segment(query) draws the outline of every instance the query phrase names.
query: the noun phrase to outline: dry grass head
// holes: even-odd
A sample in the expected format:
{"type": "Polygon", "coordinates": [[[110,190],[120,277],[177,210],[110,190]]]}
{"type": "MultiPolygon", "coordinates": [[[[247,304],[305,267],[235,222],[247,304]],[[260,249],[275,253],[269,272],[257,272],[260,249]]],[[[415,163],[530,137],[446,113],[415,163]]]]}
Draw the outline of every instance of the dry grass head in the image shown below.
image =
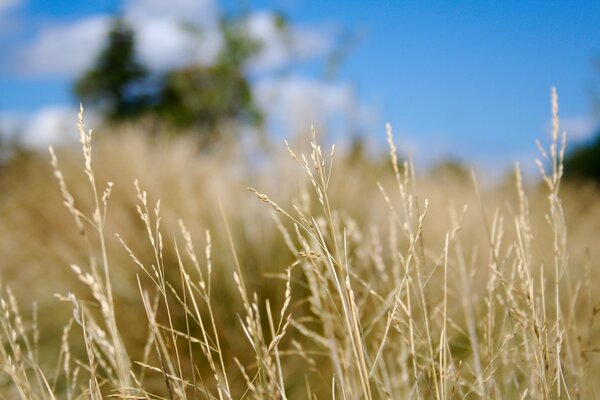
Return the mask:
{"type": "Polygon", "coordinates": [[[148,136],[136,129],[94,138],[80,117],[81,151],[65,148],[51,153],[51,167],[34,157],[4,171],[0,183],[10,194],[0,198],[0,251],[3,255],[3,278],[14,290],[3,290],[0,363],[6,374],[1,393],[29,398],[59,396],[97,398],[111,394],[127,398],[287,398],[324,397],[347,398],[594,397],[599,389],[591,373],[600,366],[597,354],[599,298],[592,288],[599,278],[590,261],[598,258],[597,249],[588,249],[598,227],[593,217],[600,209],[597,194],[560,186],[565,142],[560,136],[557,101],[553,92],[553,133],[549,147],[540,146],[544,187],[524,187],[518,168],[511,188],[479,188],[476,180],[419,176],[410,163],[401,163],[391,127],[387,127],[390,167],[384,172],[375,163],[359,162],[320,145],[316,131],[303,151],[288,145],[259,163],[232,144],[199,156],[197,142],[191,137],[148,136]],[[38,312],[18,304],[36,298],[38,312]],[[66,304],[56,305],[54,293],[66,304]],[[63,314],[48,313],[58,307],[63,314]],[[33,315],[28,323],[21,315],[33,315]]]}

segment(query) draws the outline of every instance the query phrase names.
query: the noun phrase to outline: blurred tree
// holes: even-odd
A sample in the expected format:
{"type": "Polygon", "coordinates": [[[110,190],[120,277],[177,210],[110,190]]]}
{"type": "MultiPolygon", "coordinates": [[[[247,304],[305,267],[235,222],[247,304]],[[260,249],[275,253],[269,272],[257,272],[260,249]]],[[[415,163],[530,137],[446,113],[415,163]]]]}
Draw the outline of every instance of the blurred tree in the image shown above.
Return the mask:
{"type": "MultiPolygon", "coordinates": [[[[260,43],[248,37],[247,33],[244,28],[246,15],[236,18],[223,18],[220,25],[224,41],[224,46],[218,57],[218,64],[223,64],[241,70],[252,56],[254,56],[262,48],[260,43]]],[[[279,30],[282,34],[285,30],[285,22],[282,16],[277,16],[277,22],[279,30]]]]}
{"type": "Polygon", "coordinates": [[[136,60],[135,53],[135,39],[133,30],[121,19],[116,18],[109,33],[105,48],[99,54],[93,67],[75,82],[74,91],[82,101],[95,106],[110,120],[116,121],[123,120],[138,116],[147,108],[148,100],[144,93],[146,81],[148,74],[147,69],[136,60]]]}
{"type": "Polygon", "coordinates": [[[586,180],[593,181],[600,185],[600,130],[591,142],[587,145],[575,149],[566,156],[564,164],[565,172],[565,178],[568,180],[586,180]]]}
{"type": "MultiPolygon", "coordinates": [[[[250,84],[244,73],[245,64],[260,49],[259,44],[249,39],[244,30],[243,18],[224,19],[221,24],[224,45],[216,62],[211,66],[192,65],[170,70],[149,79],[148,70],[135,59],[135,33],[122,19],[116,19],[108,37],[106,46],[99,55],[94,66],[75,83],[74,91],[82,101],[94,105],[109,120],[115,122],[136,118],[149,113],[157,115],[161,120],[179,129],[200,128],[204,131],[216,133],[221,123],[236,120],[255,125],[262,121],[261,115],[254,103],[250,84]]],[[[187,26],[188,34],[198,33],[198,28],[187,26]]]]}
{"type": "Polygon", "coordinates": [[[240,71],[225,64],[218,64],[210,67],[190,67],[169,72],[165,76],[163,85],[156,108],[160,116],[178,128],[189,128],[194,126],[214,131],[220,123],[230,120],[239,119],[255,124],[261,120],[260,113],[253,103],[250,85],[240,71]]]}
{"type": "MultiPolygon", "coordinates": [[[[594,138],[586,143],[575,148],[566,155],[564,165],[564,175],[566,180],[585,181],[592,181],[600,185],[600,127],[595,134],[594,138]]],[[[600,95],[598,84],[591,84],[589,90],[592,113],[595,117],[600,117],[600,95]]],[[[600,58],[595,60],[594,67],[600,76],[600,58]]]]}
{"type": "Polygon", "coordinates": [[[211,132],[215,132],[219,124],[226,121],[236,120],[255,125],[262,121],[262,117],[258,109],[254,104],[250,84],[243,72],[245,64],[260,49],[259,44],[247,38],[239,20],[224,20],[221,25],[221,30],[224,40],[224,45],[215,64],[210,66],[191,66],[167,72],[163,78],[162,86],[156,106],[159,115],[179,128],[197,127],[206,129],[211,132]]]}
{"type": "Polygon", "coordinates": [[[467,186],[471,180],[471,174],[468,166],[456,159],[444,159],[432,166],[429,171],[429,175],[434,178],[437,183],[444,186],[457,185],[467,186]]]}

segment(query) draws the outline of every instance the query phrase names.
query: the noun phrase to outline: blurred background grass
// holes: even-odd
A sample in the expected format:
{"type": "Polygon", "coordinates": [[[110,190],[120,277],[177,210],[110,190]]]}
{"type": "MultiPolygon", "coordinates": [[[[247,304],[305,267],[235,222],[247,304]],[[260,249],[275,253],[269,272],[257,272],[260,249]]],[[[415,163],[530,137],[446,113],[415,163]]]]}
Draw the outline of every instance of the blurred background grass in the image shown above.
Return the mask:
{"type": "MultiPolygon", "coordinates": [[[[183,220],[200,250],[203,246],[205,229],[210,230],[212,239],[214,313],[218,316],[218,327],[229,367],[234,370],[233,357],[252,364],[252,353],[243,335],[237,315],[242,311],[236,284],[232,279],[234,260],[225,223],[229,224],[235,249],[241,263],[248,291],[277,305],[283,300],[282,274],[296,260],[272,217],[270,209],[256,199],[246,186],[258,187],[284,208],[290,209],[291,204],[304,204],[306,214],[321,218],[318,205],[308,195],[310,183],[301,169],[288,157],[283,145],[264,156],[264,164],[259,168],[245,148],[232,143],[214,147],[210,153],[198,153],[198,139],[192,136],[159,135],[151,137],[137,127],[130,127],[98,138],[94,152],[94,163],[98,184],[114,181],[115,185],[108,211],[106,233],[118,322],[132,359],[142,359],[148,333],[147,322],[136,281],[138,275],[147,286],[147,279],[114,235],[118,233],[145,265],[153,264],[153,252],[135,207],[137,203],[133,182],[138,179],[142,188],[148,191],[150,205],[160,198],[165,249],[163,254],[167,276],[177,288],[179,280],[174,241],[182,242],[178,221],[183,220]]],[[[72,313],[71,306],[57,301],[53,294],[73,292],[93,309],[95,303],[87,289],[70,270],[69,264],[87,265],[91,254],[99,257],[99,244],[90,233],[91,248],[87,247],[62,200],[49,163],[42,158],[23,155],[15,158],[3,170],[0,182],[4,195],[0,201],[1,228],[0,240],[3,268],[2,278],[19,300],[24,318],[32,316],[32,302],[36,302],[40,332],[39,353],[41,364],[52,371],[59,350],[62,328],[72,313]]],[[[369,159],[359,159],[340,153],[335,163],[329,193],[332,208],[345,228],[355,273],[364,282],[377,281],[378,291],[395,281],[388,266],[395,264],[391,243],[394,223],[377,182],[390,194],[392,204],[401,204],[391,169],[369,159]]],[[[516,239],[510,220],[520,207],[513,180],[483,189],[480,200],[466,172],[441,168],[434,171],[421,173],[417,177],[417,192],[431,204],[423,230],[428,253],[433,262],[437,249],[443,248],[445,234],[453,229],[451,209],[458,214],[465,204],[471,205],[461,222],[460,239],[470,266],[471,295],[477,305],[485,298],[487,270],[484,266],[491,255],[484,228],[497,212],[505,216],[504,240],[508,243],[516,239]]],[[[568,184],[562,190],[567,224],[570,278],[575,282],[583,280],[592,287],[600,278],[594,266],[600,251],[594,244],[600,227],[600,194],[594,185],[568,184]],[[584,266],[592,262],[589,274],[584,266]]],[[[552,265],[552,235],[545,220],[547,195],[542,185],[528,187],[534,242],[532,265],[552,265]]],[[[290,377],[288,395],[300,398],[306,389],[302,381],[308,378],[315,393],[329,393],[328,370],[332,366],[323,362],[310,369],[291,353],[283,360],[290,377]]],[[[78,208],[91,212],[93,205],[86,176],[81,172],[82,156],[69,147],[58,152],[60,165],[78,208]]],[[[306,304],[304,278],[295,273],[292,315],[300,321],[312,318],[306,304]]],[[[586,304],[598,300],[593,291],[592,298],[577,297],[577,325],[586,326],[590,316],[586,304]]],[[[439,269],[427,289],[430,303],[438,304],[441,297],[439,269]]],[[[456,358],[469,357],[467,338],[457,334],[454,352],[456,358]]],[[[75,332],[71,334],[73,356],[84,357],[81,337],[75,332]]],[[[298,330],[288,332],[285,343],[295,340],[310,348],[311,344],[298,330]]],[[[453,281],[457,286],[451,313],[459,315],[460,282],[453,281]]],[[[148,390],[162,393],[161,379],[149,379],[148,390]]],[[[176,326],[183,331],[185,325],[181,311],[174,311],[176,326]]],[[[595,344],[598,337],[597,324],[591,324],[590,339],[595,344]]],[[[599,359],[591,354],[591,365],[595,366],[599,359]]],[[[462,325],[461,317],[456,316],[456,323],[462,325]]],[[[284,219],[283,225],[293,229],[284,219]]]]}

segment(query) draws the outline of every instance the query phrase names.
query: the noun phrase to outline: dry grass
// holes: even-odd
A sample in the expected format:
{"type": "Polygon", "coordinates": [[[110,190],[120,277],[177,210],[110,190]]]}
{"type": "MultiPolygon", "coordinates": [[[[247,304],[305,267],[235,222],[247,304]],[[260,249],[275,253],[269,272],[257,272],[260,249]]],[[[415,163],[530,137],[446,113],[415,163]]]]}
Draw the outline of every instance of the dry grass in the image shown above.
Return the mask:
{"type": "Polygon", "coordinates": [[[548,148],[540,147],[543,185],[528,188],[523,185],[518,167],[510,185],[479,190],[477,183],[445,176],[443,181],[417,176],[409,163],[400,164],[390,127],[388,131],[391,166],[383,171],[378,165],[354,162],[320,146],[315,134],[304,152],[291,147],[265,156],[267,163],[245,158],[243,148],[231,143],[199,157],[193,138],[148,138],[135,129],[99,139],[92,150],[92,135],[79,121],[84,161],[68,148],[52,154],[52,168],[34,158],[15,165],[0,177],[5,195],[0,198],[0,247],[4,285],[0,307],[0,393],[6,398],[105,398],[141,399],[424,398],[597,398],[600,388],[594,373],[600,366],[597,316],[600,312],[600,295],[593,289],[600,279],[595,267],[600,201],[594,189],[561,187],[564,142],[560,135],[557,104],[553,93],[554,131],[548,148]]]}

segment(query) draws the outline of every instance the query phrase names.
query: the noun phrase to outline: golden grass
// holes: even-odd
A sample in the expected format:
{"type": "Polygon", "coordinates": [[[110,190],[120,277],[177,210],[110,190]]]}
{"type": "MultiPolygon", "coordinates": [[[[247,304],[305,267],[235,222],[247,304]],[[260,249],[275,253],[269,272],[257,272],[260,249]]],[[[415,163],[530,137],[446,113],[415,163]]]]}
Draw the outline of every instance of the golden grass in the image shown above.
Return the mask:
{"type": "Polygon", "coordinates": [[[193,138],[146,137],[138,128],[99,138],[95,144],[79,117],[83,159],[70,149],[51,152],[52,168],[35,158],[15,164],[0,177],[4,195],[0,199],[0,247],[3,281],[0,326],[0,394],[6,398],[41,399],[50,398],[207,399],[358,398],[596,398],[600,389],[594,373],[600,366],[597,315],[600,311],[600,295],[593,289],[600,279],[594,264],[599,255],[594,240],[599,231],[600,199],[594,189],[561,187],[564,140],[560,137],[556,96],[553,92],[554,131],[549,147],[541,147],[543,185],[524,187],[518,167],[510,185],[478,189],[478,184],[446,175],[443,181],[416,175],[410,163],[401,164],[388,126],[391,166],[385,170],[367,161],[358,163],[319,146],[315,133],[304,152],[292,147],[264,155],[266,166],[244,156],[243,147],[230,143],[200,156],[193,138]]]}

